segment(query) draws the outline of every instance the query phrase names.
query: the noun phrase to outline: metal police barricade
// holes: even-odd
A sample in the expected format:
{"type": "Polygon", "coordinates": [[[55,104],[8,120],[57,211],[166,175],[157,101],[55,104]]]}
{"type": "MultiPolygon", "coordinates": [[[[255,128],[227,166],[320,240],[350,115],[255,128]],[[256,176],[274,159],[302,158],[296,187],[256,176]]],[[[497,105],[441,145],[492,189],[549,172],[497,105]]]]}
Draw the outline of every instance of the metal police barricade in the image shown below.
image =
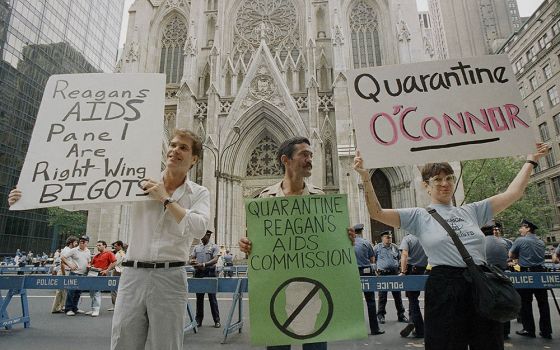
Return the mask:
{"type": "Polygon", "coordinates": [[[29,309],[26,289],[70,289],[107,291],[116,290],[118,286],[118,277],[97,277],[75,276],[55,276],[27,275],[7,276],[0,276],[0,326],[9,329],[13,324],[20,323],[24,323],[24,329],[30,326],[30,320],[29,309]],[[22,314],[21,316],[10,318],[7,311],[7,308],[14,295],[20,295],[21,300],[22,314]],[[6,298],[2,298],[1,290],[8,290],[6,298]]]}
{"type": "Polygon", "coordinates": [[[26,274],[33,273],[39,273],[44,274],[49,273],[49,272],[51,268],[47,266],[41,266],[37,267],[30,265],[28,266],[21,267],[17,266],[0,266],[0,275],[7,274],[17,274],[18,272],[26,274]]]}
{"type": "MultiPolygon", "coordinates": [[[[28,275],[24,276],[18,275],[6,276],[0,276],[0,327],[10,329],[13,324],[24,323],[24,328],[29,328],[30,320],[26,289],[61,289],[100,290],[105,291],[116,290],[118,286],[118,277],[53,276],[28,275]],[[14,295],[21,295],[22,316],[10,318],[7,312],[7,307],[14,295]],[[7,296],[3,299],[1,291],[8,290],[7,296]]],[[[243,294],[248,291],[247,278],[188,278],[188,291],[192,293],[233,293],[233,300],[223,332],[224,336],[222,344],[227,340],[228,335],[238,330],[240,334],[243,326],[242,310],[243,294]],[[237,309],[237,321],[233,321],[237,309]]],[[[423,291],[428,275],[410,275],[408,276],[381,276],[361,277],[363,291],[423,291]]],[[[517,289],[529,288],[538,289],[547,289],[560,288],[560,272],[525,272],[521,273],[506,273],[517,289]]],[[[185,326],[185,330],[193,329],[196,333],[196,324],[188,303],[187,310],[190,320],[185,326]]]]}
{"type": "MultiPolygon", "coordinates": [[[[369,276],[361,277],[362,287],[364,292],[384,291],[423,291],[428,275],[416,275],[398,276],[369,276]]],[[[560,288],[560,272],[505,272],[512,282],[516,289],[547,289],[560,288]]]]}
{"type": "MultiPolygon", "coordinates": [[[[248,292],[248,287],[247,278],[212,278],[207,277],[203,278],[192,278],[188,280],[188,291],[191,293],[233,293],[232,302],[223,331],[224,336],[221,343],[224,344],[226,342],[228,335],[237,331],[241,334],[243,326],[243,316],[242,312],[243,302],[243,293],[248,292]],[[237,308],[237,319],[235,322],[234,319],[237,308]]],[[[197,325],[195,320],[191,315],[190,318],[184,328],[185,332],[192,329],[196,334],[197,330],[197,325]]]]}

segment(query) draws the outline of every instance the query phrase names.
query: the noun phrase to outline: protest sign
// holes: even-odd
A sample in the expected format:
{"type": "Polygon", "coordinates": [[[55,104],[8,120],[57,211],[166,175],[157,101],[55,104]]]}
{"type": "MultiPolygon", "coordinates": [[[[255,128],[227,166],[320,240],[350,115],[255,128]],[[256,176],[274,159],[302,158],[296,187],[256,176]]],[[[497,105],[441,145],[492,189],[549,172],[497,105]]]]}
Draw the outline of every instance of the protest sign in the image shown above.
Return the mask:
{"type": "Polygon", "coordinates": [[[297,196],[255,199],[249,199],[245,201],[248,237],[252,242],[252,251],[248,260],[251,340],[254,345],[273,345],[296,344],[359,338],[366,337],[361,287],[354,249],[347,235],[346,229],[349,225],[346,195],[324,195],[320,196],[297,196]]]}
{"type": "Polygon", "coordinates": [[[531,119],[523,105],[517,84],[507,55],[486,56],[361,69],[348,71],[349,93],[358,147],[363,155],[365,168],[375,168],[409,164],[409,165],[433,162],[487,158],[525,154],[535,151],[535,140],[531,126],[531,119]]]}
{"type": "Polygon", "coordinates": [[[22,198],[9,209],[19,210],[53,206],[76,206],[81,207],[85,204],[146,200],[138,181],[147,177],[158,178],[161,167],[161,149],[162,145],[165,78],[164,74],[73,74],[51,76],[46,85],[28,150],[17,186],[22,192],[22,198]]]}

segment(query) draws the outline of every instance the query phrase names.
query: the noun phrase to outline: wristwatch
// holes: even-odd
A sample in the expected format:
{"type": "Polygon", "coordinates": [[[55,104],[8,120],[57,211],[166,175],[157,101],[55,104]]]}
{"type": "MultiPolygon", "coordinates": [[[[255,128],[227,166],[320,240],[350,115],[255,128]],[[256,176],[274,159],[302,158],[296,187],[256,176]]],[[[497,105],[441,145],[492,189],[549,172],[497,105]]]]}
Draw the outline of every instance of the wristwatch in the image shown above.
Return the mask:
{"type": "Polygon", "coordinates": [[[165,210],[166,209],[168,205],[175,202],[175,199],[174,199],[170,197],[166,198],[163,204],[165,210]]]}

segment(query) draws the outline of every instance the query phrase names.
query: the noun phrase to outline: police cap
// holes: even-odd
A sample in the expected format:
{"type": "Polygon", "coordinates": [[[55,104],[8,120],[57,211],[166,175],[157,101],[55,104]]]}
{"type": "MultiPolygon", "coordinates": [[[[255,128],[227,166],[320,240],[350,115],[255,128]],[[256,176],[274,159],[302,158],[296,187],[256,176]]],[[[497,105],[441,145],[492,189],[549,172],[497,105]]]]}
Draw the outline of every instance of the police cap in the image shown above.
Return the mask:
{"type": "Polygon", "coordinates": [[[364,224],[360,223],[353,225],[353,228],[357,233],[363,230],[364,228],[364,224]]]}
{"type": "Polygon", "coordinates": [[[538,229],[538,226],[537,226],[531,222],[526,219],[523,219],[521,223],[521,226],[528,226],[526,227],[530,228],[531,232],[533,232],[538,229]]]}
{"type": "Polygon", "coordinates": [[[391,236],[392,236],[392,232],[388,230],[381,232],[380,236],[382,237],[386,235],[391,236]]]}

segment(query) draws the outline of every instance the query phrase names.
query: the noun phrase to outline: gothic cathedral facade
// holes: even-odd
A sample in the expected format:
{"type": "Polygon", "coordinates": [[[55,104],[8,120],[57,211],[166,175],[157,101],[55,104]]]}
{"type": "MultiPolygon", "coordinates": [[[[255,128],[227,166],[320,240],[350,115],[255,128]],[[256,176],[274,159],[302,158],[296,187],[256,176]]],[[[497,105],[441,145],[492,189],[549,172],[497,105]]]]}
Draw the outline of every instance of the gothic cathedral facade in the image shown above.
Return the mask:
{"type": "MultiPolygon", "coordinates": [[[[355,151],[352,115],[347,89],[351,86],[344,75],[347,69],[418,62],[432,59],[433,48],[423,35],[415,0],[136,0],[130,9],[126,45],[117,70],[124,73],[145,72],[165,73],[167,80],[165,111],[161,114],[167,134],[162,136],[162,143],[166,144],[170,130],[176,127],[186,127],[196,132],[204,141],[204,154],[198,166],[191,171],[190,178],[208,188],[213,198],[211,228],[215,229],[218,244],[236,251],[238,238],[245,235],[244,198],[256,196],[264,187],[279,181],[282,175],[275,158],[276,147],[289,137],[300,135],[310,138],[314,153],[312,183],[328,193],[347,193],[351,223],[362,222],[369,226],[367,236],[375,241],[384,225],[369,220],[358,178],[351,166],[355,151]]],[[[371,176],[383,206],[396,208],[420,205],[428,200],[420,186],[418,169],[410,166],[371,170],[371,176]]],[[[127,241],[127,209],[124,205],[120,210],[102,209],[90,212],[88,231],[108,241],[119,239],[127,241]]],[[[397,241],[403,234],[397,230],[397,241]]]]}

